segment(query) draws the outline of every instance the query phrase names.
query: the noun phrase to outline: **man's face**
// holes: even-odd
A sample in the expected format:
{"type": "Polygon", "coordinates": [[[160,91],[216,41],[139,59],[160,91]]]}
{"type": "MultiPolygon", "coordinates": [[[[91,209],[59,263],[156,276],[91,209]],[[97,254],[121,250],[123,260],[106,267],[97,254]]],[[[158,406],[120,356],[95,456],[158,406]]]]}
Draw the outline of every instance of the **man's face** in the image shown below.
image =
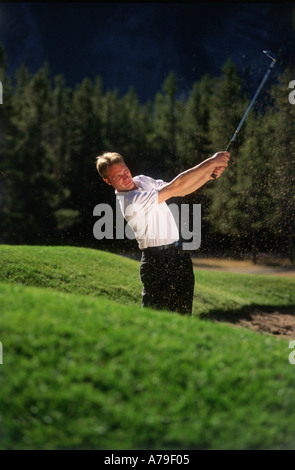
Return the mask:
{"type": "Polygon", "coordinates": [[[103,178],[106,183],[113,186],[116,190],[121,191],[127,191],[137,188],[133,180],[130,172],[128,168],[124,162],[120,163],[116,163],[110,166],[107,171],[107,177],[103,178]]]}

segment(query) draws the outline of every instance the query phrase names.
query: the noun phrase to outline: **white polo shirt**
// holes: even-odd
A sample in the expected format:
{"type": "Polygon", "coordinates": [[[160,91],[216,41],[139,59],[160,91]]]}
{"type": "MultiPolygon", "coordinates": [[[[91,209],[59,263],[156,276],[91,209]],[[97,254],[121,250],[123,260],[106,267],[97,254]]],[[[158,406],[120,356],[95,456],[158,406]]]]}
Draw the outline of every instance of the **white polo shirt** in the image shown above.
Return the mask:
{"type": "Polygon", "coordinates": [[[165,202],[158,204],[158,193],[159,189],[167,184],[162,180],[154,180],[153,178],[143,175],[133,177],[133,182],[137,185],[138,189],[127,191],[114,191],[118,199],[122,213],[124,217],[132,229],[134,233],[140,249],[144,249],[148,247],[167,245],[179,240],[179,232],[174,218],[168,206],[165,202]]]}

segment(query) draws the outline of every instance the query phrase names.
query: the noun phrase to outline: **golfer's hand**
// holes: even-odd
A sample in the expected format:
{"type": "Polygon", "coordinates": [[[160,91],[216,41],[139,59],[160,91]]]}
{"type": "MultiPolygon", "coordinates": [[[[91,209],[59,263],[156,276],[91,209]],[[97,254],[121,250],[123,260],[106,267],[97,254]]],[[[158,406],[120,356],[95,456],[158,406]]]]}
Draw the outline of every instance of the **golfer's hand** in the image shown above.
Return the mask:
{"type": "Polygon", "coordinates": [[[215,167],[213,171],[214,177],[213,175],[211,179],[220,177],[221,175],[228,165],[228,162],[230,157],[230,153],[225,151],[223,152],[218,152],[214,154],[211,158],[212,162],[213,163],[215,167]]]}
{"type": "Polygon", "coordinates": [[[227,167],[216,167],[214,170],[212,176],[211,174],[213,180],[214,179],[219,178],[225,169],[227,167]],[[214,173],[215,176],[213,176],[214,173]]]}

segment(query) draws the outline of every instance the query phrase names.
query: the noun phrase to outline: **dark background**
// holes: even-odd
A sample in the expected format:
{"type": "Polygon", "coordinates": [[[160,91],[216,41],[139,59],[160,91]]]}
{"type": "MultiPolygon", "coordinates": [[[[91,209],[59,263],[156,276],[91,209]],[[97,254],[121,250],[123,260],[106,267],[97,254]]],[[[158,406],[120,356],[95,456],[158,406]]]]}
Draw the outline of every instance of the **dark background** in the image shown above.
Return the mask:
{"type": "Polygon", "coordinates": [[[10,76],[24,62],[33,74],[43,65],[44,61],[48,61],[52,75],[63,74],[68,87],[73,87],[87,76],[92,79],[98,74],[102,77],[105,90],[117,88],[122,96],[131,84],[142,102],[152,99],[171,70],[175,72],[179,82],[180,93],[185,94],[189,92],[192,84],[207,72],[212,76],[218,75],[227,58],[231,57],[241,74],[249,80],[249,87],[257,88],[257,80],[262,76],[269,61],[261,52],[269,48],[279,59],[278,66],[284,68],[293,61],[295,42],[295,3],[115,3],[0,3],[0,21],[1,39],[8,58],[10,76]]]}
{"type": "Polygon", "coordinates": [[[115,240],[96,240],[93,236],[93,208],[99,203],[115,204],[114,189],[106,185],[98,175],[95,166],[95,156],[106,150],[119,152],[127,158],[132,174],[144,174],[169,181],[182,171],[195,165],[226,146],[271,61],[261,52],[268,48],[279,58],[276,67],[231,149],[231,166],[221,179],[190,195],[184,203],[202,203],[202,251],[210,253],[234,253],[251,252],[255,260],[257,252],[283,252],[295,263],[294,201],[295,109],[288,101],[290,81],[295,77],[293,58],[295,47],[295,3],[48,3],[0,3],[0,39],[7,57],[9,80],[0,47],[0,79],[3,83],[4,97],[0,118],[0,242],[22,244],[66,244],[104,248],[129,253],[138,246],[115,240]]]}

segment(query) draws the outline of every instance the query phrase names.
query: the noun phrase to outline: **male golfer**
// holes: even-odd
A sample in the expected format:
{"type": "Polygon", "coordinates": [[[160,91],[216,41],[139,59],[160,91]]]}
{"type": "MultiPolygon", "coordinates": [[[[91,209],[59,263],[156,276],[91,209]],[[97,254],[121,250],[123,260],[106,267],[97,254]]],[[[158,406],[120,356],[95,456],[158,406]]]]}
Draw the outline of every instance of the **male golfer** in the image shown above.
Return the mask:
{"type": "Polygon", "coordinates": [[[173,216],[165,201],[173,197],[182,197],[194,192],[211,179],[220,177],[227,166],[230,154],[226,151],[216,153],[211,157],[196,166],[181,173],[169,183],[142,175],[133,177],[120,154],[113,152],[106,152],[96,158],[97,171],[106,183],[114,187],[124,217],[131,227],[142,253],[140,268],[140,275],[143,286],[142,295],[142,306],[168,310],[190,315],[192,314],[193,295],[195,281],[191,257],[188,251],[182,250],[179,244],[179,232],[173,216]]]}

